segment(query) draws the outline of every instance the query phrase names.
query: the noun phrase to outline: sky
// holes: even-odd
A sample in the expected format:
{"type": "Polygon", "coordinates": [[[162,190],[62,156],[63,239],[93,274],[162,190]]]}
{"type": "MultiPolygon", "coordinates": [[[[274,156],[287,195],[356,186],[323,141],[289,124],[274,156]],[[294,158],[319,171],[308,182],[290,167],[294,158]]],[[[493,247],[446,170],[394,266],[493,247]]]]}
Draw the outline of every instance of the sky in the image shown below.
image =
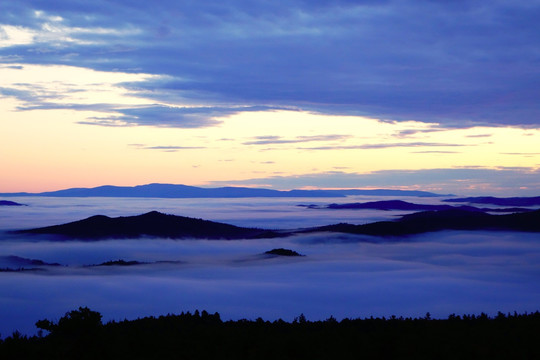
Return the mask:
{"type": "Polygon", "coordinates": [[[414,189],[465,195],[538,196],[540,185],[540,0],[374,1],[246,1],[140,1],[22,0],[0,2],[0,192],[47,191],[73,187],[93,187],[107,184],[126,186],[158,182],[204,186],[253,186],[280,189],[303,188],[375,188],[414,189]]]}

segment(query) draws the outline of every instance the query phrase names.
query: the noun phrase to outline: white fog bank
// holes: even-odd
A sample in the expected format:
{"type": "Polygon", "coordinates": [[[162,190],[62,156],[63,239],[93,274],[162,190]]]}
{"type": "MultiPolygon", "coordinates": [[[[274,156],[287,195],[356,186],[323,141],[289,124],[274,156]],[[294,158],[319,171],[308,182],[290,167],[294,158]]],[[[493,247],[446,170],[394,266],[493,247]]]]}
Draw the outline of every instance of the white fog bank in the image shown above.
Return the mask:
{"type": "Polygon", "coordinates": [[[35,333],[34,321],[44,318],[57,319],[68,311],[84,305],[104,314],[104,320],[130,318],[205,309],[210,312],[219,312],[224,319],[255,318],[291,320],[303,312],[308,319],[381,316],[422,316],[428,311],[435,317],[445,317],[450,314],[537,311],[540,307],[540,241],[538,234],[449,231],[415,236],[395,242],[366,242],[369,238],[335,234],[318,234],[279,239],[234,241],[168,240],[120,240],[93,242],[46,242],[3,240],[0,256],[16,255],[20,257],[59,263],[66,266],[45,267],[42,271],[0,273],[0,334],[7,337],[15,328],[25,333],[35,333]],[[277,247],[289,248],[307,256],[267,258],[260,254],[277,247]],[[117,259],[132,260],[149,263],[135,266],[110,266],[88,267],[83,266],[117,259]]]}

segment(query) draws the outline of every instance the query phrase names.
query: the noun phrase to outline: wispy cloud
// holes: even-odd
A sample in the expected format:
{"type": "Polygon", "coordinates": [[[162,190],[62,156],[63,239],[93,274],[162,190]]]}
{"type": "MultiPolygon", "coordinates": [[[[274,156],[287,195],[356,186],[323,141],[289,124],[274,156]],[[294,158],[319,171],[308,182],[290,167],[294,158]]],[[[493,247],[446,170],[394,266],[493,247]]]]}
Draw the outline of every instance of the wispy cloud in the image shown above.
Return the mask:
{"type": "Polygon", "coordinates": [[[195,146],[162,146],[164,145],[158,146],[149,146],[142,144],[129,144],[130,147],[142,150],[156,150],[168,152],[175,152],[183,150],[192,150],[205,149],[205,147],[195,146]]]}
{"type": "Polygon", "coordinates": [[[258,145],[281,144],[288,144],[295,143],[314,142],[337,141],[345,140],[352,137],[351,135],[315,135],[313,136],[298,136],[292,139],[285,139],[280,136],[259,136],[254,139],[255,140],[244,142],[243,145],[258,145]]]}
{"type": "Polygon", "coordinates": [[[345,150],[368,149],[384,149],[388,148],[411,147],[446,147],[469,146],[469,145],[446,143],[417,142],[412,142],[408,143],[387,143],[367,144],[359,145],[337,146],[306,147],[298,148],[304,150],[345,150]]]}
{"type": "Polygon", "coordinates": [[[423,154],[457,154],[462,152],[452,151],[432,150],[426,150],[424,151],[415,151],[412,153],[423,154]]]}
{"type": "Polygon", "coordinates": [[[115,112],[121,115],[101,118],[94,117],[79,123],[84,124],[104,126],[109,126],[113,125],[118,126],[149,126],[170,127],[189,128],[204,127],[218,125],[220,121],[213,119],[219,112],[221,114],[225,112],[232,113],[232,109],[198,108],[175,107],[159,105],[153,106],[116,109],[115,112]]]}
{"type": "Polygon", "coordinates": [[[400,138],[412,137],[418,134],[422,134],[436,132],[444,131],[445,129],[440,128],[440,129],[435,128],[433,129],[412,129],[402,130],[400,131],[396,134],[393,136],[400,138]]]}
{"type": "Polygon", "coordinates": [[[490,134],[474,134],[470,135],[466,135],[466,137],[471,138],[478,138],[491,137],[494,135],[490,134]]]}
{"type": "MultiPolygon", "coordinates": [[[[268,106],[176,106],[153,103],[144,105],[127,106],[126,102],[133,103],[133,97],[142,98],[139,102],[143,104],[150,99],[144,99],[144,94],[134,88],[141,81],[148,76],[141,76],[139,81],[129,83],[129,93],[125,93],[127,84],[113,80],[108,83],[91,82],[93,73],[80,68],[66,68],[50,69],[54,71],[71,71],[80,76],[73,84],[66,80],[52,80],[47,77],[39,78],[39,70],[34,67],[33,71],[38,73],[34,83],[13,82],[8,86],[0,87],[0,95],[15,98],[21,102],[16,111],[54,110],[65,109],[77,111],[90,111],[105,114],[101,116],[88,117],[78,124],[103,126],[107,127],[140,126],[194,128],[214,126],[221,123],[221,118],[242,112],[265,111],[282,109],[268,106]],[[106,100],[103,94],[108,92],[111,96],[109,102],[95,100],[95,99],[106,100]]],[[[16,75],[10,74],[11,79],[16,75]]],[[[43,67],[43,71],[50,70],[43,67]]],[[[98,75],[103,76],[103,72],[98,75]]]]}
{"type": "Polygon", "coordinates": [[[212,182],[213,185],[238,185],[249,184],[253,186],[258,185],[263,185],[278,189],[290,189],[306,187],[319,188],[384,188],[417,189],[438,192],[444,191],[456,194],[491,195],[495,193],[503,193],[507,196],[515,195],[528,196],[536,196],[540,191],[538,180],[540,169],[520,167],[508,168],[487,168],[479,167],[471,167],[410,170],[382,170],[364,174],[339,171],[331,171],[309,174],[276,176],[243,180],[222,182],[212,182]]]}

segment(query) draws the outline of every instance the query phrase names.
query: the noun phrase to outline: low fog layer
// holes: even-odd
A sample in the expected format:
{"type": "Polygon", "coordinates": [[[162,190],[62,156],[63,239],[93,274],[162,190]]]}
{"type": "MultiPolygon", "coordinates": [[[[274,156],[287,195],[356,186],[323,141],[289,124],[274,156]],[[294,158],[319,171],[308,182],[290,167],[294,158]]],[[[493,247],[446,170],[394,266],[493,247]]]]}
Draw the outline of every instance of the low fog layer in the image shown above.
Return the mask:
{"type": "MultiPolygon", "coordinates": [[[[205,219],[245,227],[256,227],[268,229],[291,229],[326,225],[342,222],[358,224],[391,219],[404,214],[411,213],[411,211],[395,211],[363,210],[359,211],[343,210],[307,209],[297,205],[306,204],[323,205],[334,202],[376,201],[382,197],[366,197],[326,198],[322,200],[318,198],[267,199],[261,198],[233,199],[145,199],[123,198],[65,198],[26,197],[12,199],[16,201],[23,201],[30,206],[18,207],[0,208],[0,230],[18,230],[59,224],[78,220],[99,214],[113,217],[138,215],[156,210],[163,213],[205,219]]],[[[442,204],[441,198],[415,198],[414,202],[442,204]]]]}
{"type": "Polygon", "coordinates": [[[1,333],[4,337],[16,329],[26,333],[34,333],[34,321],[44,318],[57,319],[67,311],[84,305],[103,313],[105,319],[120,319],[206,309],[211,312],[219,312],[224,319],[255,318],[291,320],[302,312],[310,319],[324,319],[332,315],[337,318],[401,315],[406,316],[423,316],[428,310],[434,317],[445,317],[450,314],[508,311],[536,311],[540,302],[540,244],[537,234],[517,233],[463,232],[453,231],[420,235],[390,242],[373,238],[334,234],[317,234],[280,239],[226,241],[174,240],[117,240],[93,242],[37,242],[6,238],[1,245],[0,256],[14,255],[29,259],[39,259],[49,263],[59,263],[65,266],[43,266],[43,271],[9,272],[0,273],[0,303],[1,333]],[[261,255],[265,251],[281,247],[294,250],[307,256],[267,258],[261,255]],[[118,259],[146,262],[150,264],[130,266],[83,266],[118,259]]]}

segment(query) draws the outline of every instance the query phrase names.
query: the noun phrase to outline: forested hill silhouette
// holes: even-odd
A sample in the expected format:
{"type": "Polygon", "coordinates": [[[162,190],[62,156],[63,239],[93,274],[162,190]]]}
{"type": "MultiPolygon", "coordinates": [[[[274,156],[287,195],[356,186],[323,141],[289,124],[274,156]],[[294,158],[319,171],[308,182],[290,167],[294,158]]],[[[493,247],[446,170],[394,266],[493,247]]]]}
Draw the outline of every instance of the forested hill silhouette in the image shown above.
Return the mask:
{"type": "Polygon", "coordinates": [[[399,236],[446,230],[483,230],[540,232],[540,210],[503,215],[492,215],[477,211],[470,211],[458,209],[420,212],[403,216],[398,221],[384,221],[360,225],[355,225],[343,223],[299,230],[269,230],[253,228],[247,228],[205,220],[173,215],[167,215],[155,211],[136,216],[110,218],[102,215],[93,216],[86,219],[65,224],[25,230],[18,230],[13,233],[26,234],[47,234],[58,235],[64,238],[95,240],[111,238],[132,238],[145,237],[211,239],[248,239],[282,237],[303,233],[322,232],[336,232],[377,236],[399,236]]]}
{"type": "Polygon", "coordinates": [[[156,211],[136,216],[120,217],[113,218],[102,215],[93,216],[86,219],[65,224],[32,229],[15,231],[17,233],[40,234],[49,234],[58,235],[69,238],[88,239],[123,238],[153,237],[170,238],[176,239],[185,238],[210,239],[244,239],[276,237],[280,235],[272,231],[253,228],[247,228],[205,220],[160,213],[156,211]]]}
{"type": "Polygon", "coordinates": [[[312,232],[321,231],[338,232],[378,236],[399,236],[446,230],[480,230],[513,231],[540,232],[540,210],[503,215],[492,215],[481,212],[455,209],[449,210],[420,212],[403,216],[397,221],[384,221],[360,225],[353,225],[344,223],[320,227],[304,230],[304,232],[312,232]]]}
{"type": "Polygon", "coordinates": [[[509,208],[481,208],[465,205],[457,206],[442,204],[443,205],[435,204],[417,204],[399,200],[387,200],[383,201],[378,201],[359,203],[348,203],[340,204],[334,203],[326,205],[297,205],[313,209],[363,209],[388,210],[420,211],[433,211],[457,209],[470,211],[493,212],[526,212],[532,209],[515,207],[509,208]]]}

